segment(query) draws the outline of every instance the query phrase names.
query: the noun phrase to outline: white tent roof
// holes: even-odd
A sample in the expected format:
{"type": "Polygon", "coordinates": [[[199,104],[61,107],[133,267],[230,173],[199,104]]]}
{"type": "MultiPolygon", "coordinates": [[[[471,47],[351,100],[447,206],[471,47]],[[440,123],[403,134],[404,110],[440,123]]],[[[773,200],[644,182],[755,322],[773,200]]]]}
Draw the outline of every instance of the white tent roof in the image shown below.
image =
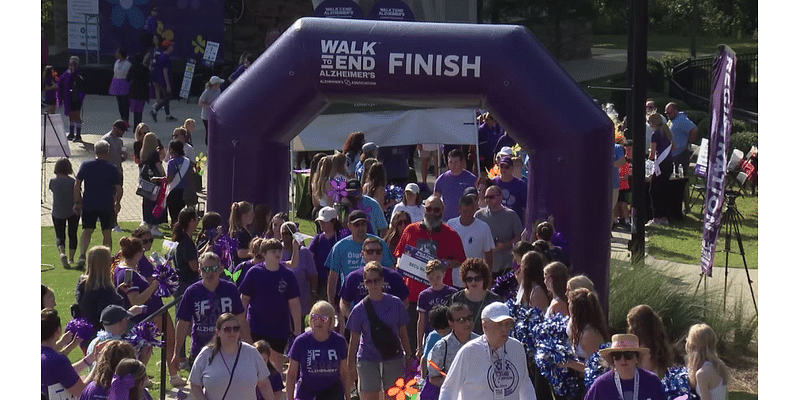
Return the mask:
{"type": "Polygon", "coordinates": [[[394,146],[424,143],[451,144],[477,144],[477,126],[474,109],[458,109],[439,108],[435,109],[414,109],[410,110],[320,115],[297,136],[292,140],[292,151],[321,151],[341,148],[350,132],[361,131],[365,133],[366,141],[375,143],[380,146],[394,146]]]}

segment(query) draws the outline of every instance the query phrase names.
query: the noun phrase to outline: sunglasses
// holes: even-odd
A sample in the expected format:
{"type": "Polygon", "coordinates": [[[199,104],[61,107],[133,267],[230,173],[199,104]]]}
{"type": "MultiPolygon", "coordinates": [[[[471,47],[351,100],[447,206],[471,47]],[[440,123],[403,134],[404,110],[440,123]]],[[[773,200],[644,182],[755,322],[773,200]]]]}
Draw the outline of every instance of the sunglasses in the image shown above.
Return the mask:
{"type": "Polygon", "coordinates": [[[442,208],[436,207],[425,207],[425,210],[429,212],[438,213],[442,212],[442,208]]]}
{"type": "Polygon", "coordinates": [[[220,266],[218,265],[212,265],[210,266],[204,266],[200,267],[201,271],[204,272],[208,273],[211,272],[216,272],[218,271],[220,266]]]}
{"type": "Polygon", "coordinates": [[[310,319],[311,321],[315,321],[328,322],[330,319],[330,317],[326,315],[314,314],[310,314],[310,319]]]}
{"type": "Polygon", "coordinates": [[[222,327],[222,331],[226,333],[234,332],[235,333],[240,331],[240,326],[236,325],[237,326],[230,326],[222,327]]]}
{"type": "Polygon", "coordinates": [[[636,354],[636,352],[630,351],[626,351],[624,352],[615,352],[611,353],[611,357],[612,356],[614,360],[619,360],[624,357],[627,360],[632,360],[636,354]]]}
{"type": "Polygon", "coordinates": [[[469,315],[467,316],[454,319],[455,322],[462,323],[466,322],[471,321],[475,318],[474,317],[473,315],[469,315]]]}
{"type": "Polygon", "coordinates": [[[365,249],[364,252],[366,254],[373,255],[377,255],[382,253],[382,248],[377,248],[379,249],[365,249]]]}
{"type": "Polygon", "coordinates": [[[367,286],[368,285],[379,283],[381,282],[382,278],[378,278],[374,279],[365,279],[364,282],[367,286]]]}
{"type": "Polygon", "coordinates": [[[476,282],[480,282],[484,279],[483,278],[482,276],[475,276],[469,277],[470,276],[466,277],[462,280],[466,283],[476,282]]]}

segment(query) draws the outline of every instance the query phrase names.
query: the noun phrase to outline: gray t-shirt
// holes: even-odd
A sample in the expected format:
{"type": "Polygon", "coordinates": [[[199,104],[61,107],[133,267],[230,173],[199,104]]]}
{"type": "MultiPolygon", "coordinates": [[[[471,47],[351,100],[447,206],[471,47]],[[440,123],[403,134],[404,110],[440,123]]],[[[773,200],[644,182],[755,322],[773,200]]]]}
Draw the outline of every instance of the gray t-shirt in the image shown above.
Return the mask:
{"type": "MultiPolygon", "coordinates": [[[[446,373],[452,365],[455,358],[456,354],[462,345],[453,333],[450,333],[437,342],[433,347],[428,358],[428,359],[432,361],[446,373]]],[[[428,366],[429,375],[436,377],[442,375],[434,368],[428,366]]],[[[477,339],[480,336],[471,331],[469,340],[477,339]]]]}
{"type": "MultiPolygon", "coordinates": [[[[221,93],[221,89],[206,89],[201,95],[198,102],[203,102],[210,105],[219,97],[221,93]]],[[[200,115],[202,120],[208,120],[209,116],[208,117],[207,107],[201,107],[201,111],[200,115]]]]}
{"type": "Polygon", "coordinates": [[[74,178],[67,176],[52,178],[49,183],[49,188],[53,194],[53,203],[51,215],[55,218],[62,219],[66,219],[74,214],[73,209],[74,198],[73,197],[73,191],[75,180],[74,178]]]}
{"type": "Polygon", "coordinates": [[[115,165],[121,174],[122,150],[122,139],[113,134],[114,133],[110,131],[100,138],[106,141],[109,143],[109,157],[108,161],[113,165],[115,165]]]}
{"type": "Polygon", "coordinates": [[[213,350],[206,345],[198,355],[192,367],[189,377],[189,383],[203,387],[204,395],[210,400],[221,400],[230,380],[231,384],[225,399],[250,400],[256,400],[256,390],[257,382],[268,378],[269,372],[266,364],[257,349],[249,344],[242,342],[240,355],[235,369],[233,368],[235,361],[236,355],[223,355],[218,352],[209,364],[209,358],[213,350]],[[232,379],[230,371],[233,371],[232,379]]]}
{"type": "MultiPolygon", "coordinates": [[[[503,206],[499,211],[495,212],[490,211],[488,207],[484,207],[476,212],[474,217],[485,222],[489,225],[495,244],[509,241],[514,237],[521,234],[523,229],[521,222],[516,212],[503,206]]],[[[506,268],[510,268],[513,259],[512,250],[509,246],[509,248],[499,251],[493,253],[493,261],[492,272],[499,272],[506,268]]]]}

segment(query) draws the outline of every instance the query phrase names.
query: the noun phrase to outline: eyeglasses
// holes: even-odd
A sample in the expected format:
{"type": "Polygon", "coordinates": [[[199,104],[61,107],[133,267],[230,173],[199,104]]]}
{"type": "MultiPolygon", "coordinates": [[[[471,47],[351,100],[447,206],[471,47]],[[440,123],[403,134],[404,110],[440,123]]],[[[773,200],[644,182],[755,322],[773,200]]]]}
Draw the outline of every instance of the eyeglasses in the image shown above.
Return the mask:
{"type": "Polygon", "coordinates": [[[425,209],[427,212],[438,213],[442,212],[442,208],[436,207],[427,207],[426,205],[425,209]]]}
{"type": "Polygon", "coordinates": [[[375,248],[371,249],[364,249],[364,253],[366,254],[373,255],[377,255],[382,253],[382,248],[373,249],[375,248]]]}
{"type": "Polygon", "coordinates": [[[623,357],[627,360],[632,360],[636,354],[636,352],[630,351],[626,351],[624,352],[615,352],[611,353],[611,357],[612,356],[614,360],[619,360],[623,357]]]}
{"type": "Polygon", "coordinates": [[[467,316],[454,319],[455,322],[462,323],[466,322],[471,321],[475,318],[474,317],[473,315],[469,315],[467,316]]]}
{"type": "Polygon", "coordinates": [[[373,279],[365,279],[364,281],[365,285],[369,285],[379,283],[382,281],[382,278],[377,278],[373,279]]]}
{"type": "Polygon", "coordinates": [[[315,321],[328,322],[330,319],[330,317],[326,315],[316,314],[310,314],[310,319],[311,321],[315,321]]]}
{"type": "Polygon", "coordinates": [[[237,326],[230,326],[222,327],[222,330],[226,333],[235,332],[235,333],[240,331],[240,326],[236,325],[237,326]]]}
{"type": "Polygon", "coordinates": [[[476,282],[481,282],[483,279],[483,277],[479,275],[477,276],[468,276],[463,279],[464,282],[467,283],[476,282]]]}
{"type": "Polygon", "coordinates": [[[204,272],[208,273],[211,272],[216,272],[218,271],[220,266],[218,265],[212,265],[210,266],[204,266],[200,267],[201,271],[204,272]]]}

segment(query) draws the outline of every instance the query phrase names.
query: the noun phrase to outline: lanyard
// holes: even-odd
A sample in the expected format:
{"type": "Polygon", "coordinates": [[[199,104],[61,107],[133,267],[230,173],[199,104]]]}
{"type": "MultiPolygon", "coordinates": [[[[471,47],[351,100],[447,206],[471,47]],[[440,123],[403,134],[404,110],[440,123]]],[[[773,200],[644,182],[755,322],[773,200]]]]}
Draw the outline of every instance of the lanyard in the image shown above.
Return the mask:
{"type": "Polygon", "coordinates": [[[505,348],[505,344],[504,342],[502,356],[499,350],[492,350],[488,343],[485,334],[483,337],[483,341],[486,346],[486,351],[489,358],[490,364],[497,364],[497,368],[501,373],[505,367],[505,356],[507,353],[505,348]],[[493,353],[496,355],[497,360],[494,360],[493,353]]]}
{"type": "MultiPolygon", "coordinates": [[[[639,384],[639,374],[638,369],[635,372],[634,383],[633,400],[638,400],[639,384]]],[[[615,371],[614,375],[615,383],[617,390],[621,400],[624,400],[622,388],[620,379],[619,374],[615,371]]]]}

